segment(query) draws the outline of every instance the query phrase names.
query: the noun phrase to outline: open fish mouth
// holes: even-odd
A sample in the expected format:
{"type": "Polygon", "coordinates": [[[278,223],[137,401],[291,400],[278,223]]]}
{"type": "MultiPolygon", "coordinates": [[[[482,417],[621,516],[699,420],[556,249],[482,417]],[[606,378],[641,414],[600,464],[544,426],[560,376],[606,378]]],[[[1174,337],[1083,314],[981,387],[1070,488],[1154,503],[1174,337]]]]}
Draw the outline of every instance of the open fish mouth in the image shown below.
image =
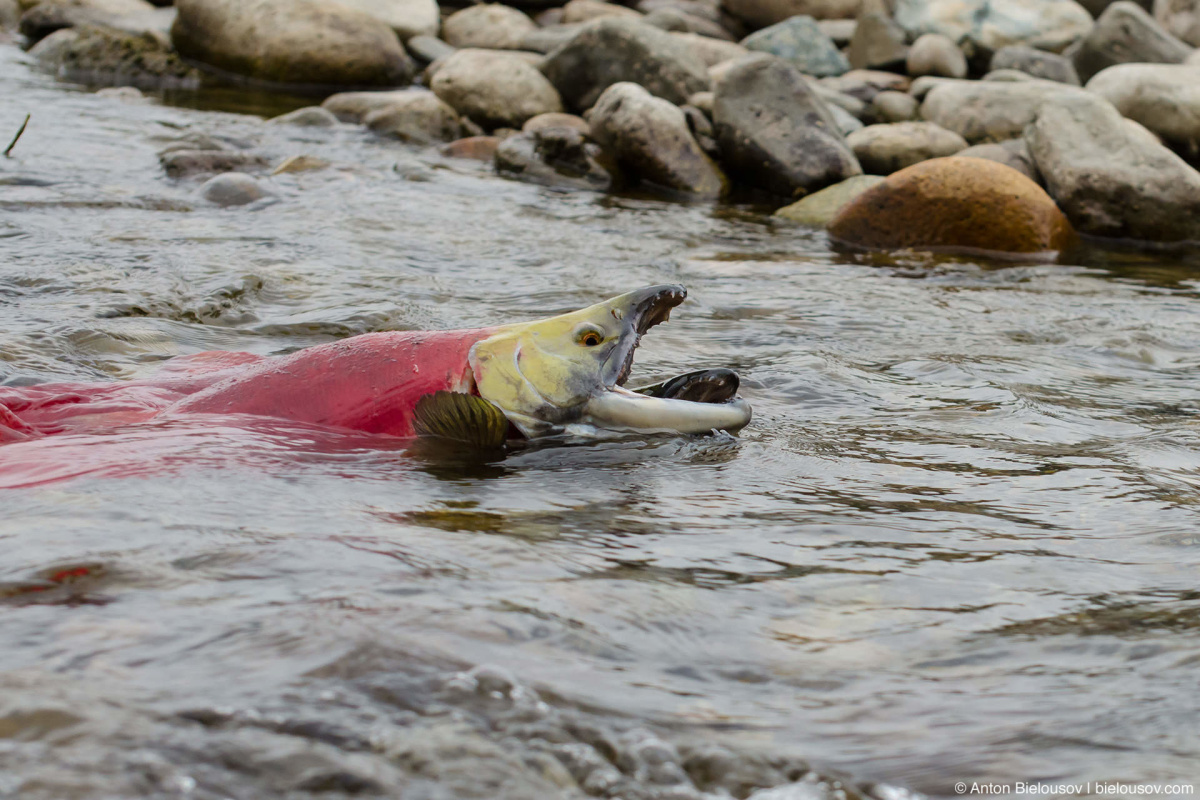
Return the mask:
{"type": "MultiPolygon", "coordinates": [[[[622,343],[624,351],[614,382],[584,403],[582,421],[603,429],[648,432],[705,433],[717,430],[735,432],[748,424],[752,416],[749,404],[736,395],[741,381],[735,371],[723,368],[692,371],[659,383],[632,390],[624,388],[631,374],[635,354],[642,337],[650,328],[669,320],[671,310],[687,298],[686,288],[678,285],[662,285],[641,290],[629,295],[629,328],[622,343]]],[[[614,316],[621,311],[613,309],[614,316]]]]}

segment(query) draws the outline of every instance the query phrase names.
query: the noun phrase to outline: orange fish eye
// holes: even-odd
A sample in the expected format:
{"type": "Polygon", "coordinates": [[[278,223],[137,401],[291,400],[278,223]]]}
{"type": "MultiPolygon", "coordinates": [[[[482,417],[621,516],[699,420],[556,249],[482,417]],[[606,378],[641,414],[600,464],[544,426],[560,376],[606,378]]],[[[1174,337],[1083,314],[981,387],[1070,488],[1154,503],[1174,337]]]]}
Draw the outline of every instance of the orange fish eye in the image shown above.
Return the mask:
{"type": "Polygon", "coordinates": [[[577,338],[577,342],[581,345],[587,347],[592,347],[597,346],[603,342],[603,336],[597,331],[591,329],[580,334],[577,338]]]}

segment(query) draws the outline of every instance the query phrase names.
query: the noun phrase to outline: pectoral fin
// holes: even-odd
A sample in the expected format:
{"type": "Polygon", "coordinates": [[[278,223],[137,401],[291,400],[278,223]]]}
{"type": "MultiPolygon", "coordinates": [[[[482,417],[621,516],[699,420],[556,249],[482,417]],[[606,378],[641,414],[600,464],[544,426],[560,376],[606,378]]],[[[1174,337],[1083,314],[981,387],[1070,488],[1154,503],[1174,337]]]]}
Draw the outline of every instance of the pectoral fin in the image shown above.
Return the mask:
{"type": "Polygon", "coordinates": [[[483,449],[493,449],[502,447],[507,439],[509,422],[499,407],[479,396],[447,391],[439,391],[421,397],[415,406],[413,424],[418,435],[454,441],[483,449]]]}

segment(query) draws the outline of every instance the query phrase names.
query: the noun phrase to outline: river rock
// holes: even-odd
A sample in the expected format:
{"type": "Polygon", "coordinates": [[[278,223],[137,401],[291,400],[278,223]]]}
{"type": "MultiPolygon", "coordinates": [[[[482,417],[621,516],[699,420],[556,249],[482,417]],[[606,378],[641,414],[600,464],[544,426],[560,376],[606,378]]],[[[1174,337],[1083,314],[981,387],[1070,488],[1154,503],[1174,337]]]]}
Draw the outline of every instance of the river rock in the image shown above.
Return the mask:
{"type": "Polygon", "coordinates": [[[434,36],[419,35],[409,38],[405,43],[405,47],[410,54],[424,64],[429,64],[441,58],[447,57],[457,49],[434,36]]]}
{"type": "Polygon", "coordinates": [[[178,14],[170,35],[181,56],[234,74],[281,83],[326,86],[338,85],[391,86],[409,83],[415,67],[388,24],[359,11],[321,0],[176,0],[178,14]]]}
{"type": "Polygon", "coordinates": [[[661,29],[674,32],[695,34],[721,41],[734,41],[735,37],[719,23],[708,19],[671,8],[660,8],[644,16],[645,23],[661,29]]]}
{"type": "Polygon", "coordinates": [[[581,31],[584,26],[581,22],[576,24],[554,24],[529,33],[523,40],[522,45],[523,50],[548,54],[568,43],[572,39],[581,31]]]}
{"type": "Polygon", "coordinates": [[[673,32],[669,34],[680,42],[708,68],[719,63],[743,57],[751,51],[735,42],[721,40],[698,34],[685,32],[673,32]]]}
{"type": "Polygon", "coordinates": [[[874,121],[885,123],[910,121],[917,117],[919,106],[918,101],[907,93],[893,91],[884,91],[877,94],[870,104],[869,115],[874,121]]]}
{"type": "Polygon", "coordinates": [[[546,128],[557,127],[564,127],[571,128],[585,135],[590,135],[591,128],[588,122],[581,117],[566,113],[552,112],[535,116],[526,121],[522,127],[523,132],[532,132],[546,128]]]}
{"type": "Polygon", "coordinates": [[[1042,184],[1043,180],[1030,152],[1027,142],[1022,138],[1017,138],[998,143],[989,143],[973,146],[965,149],[956,154],[959,157],[980,158],[1004,164],[1019,171],[1037,183],[1042,184]]]}
{"type": "Polygon", "coordinates": [[[811,194],[792,204],[777,210],[773,215],[806,225],[825,228],[848,203],[864,191],[884,181],[884,177],[876,175],[861,175],[855,176],[811,194]]]}
{"type": "Polygon", "coordinates": [[[854,19],[818,19],[818,26],[839,48],[848,47],[853,38],[858,22],[854,19]]]}
{"type": "Polygon", "coordinates": [[[894,12],[896,21],[913,37],[928,33],[940,33],[967,50],[969,56],[990,54],[1006,45],[1022,43],[1039,48],[1058,52],[1087,34],[1093,26],[1092,16],[1074,0],[1005,0],[999,3],[992,0],[895,0],[894,12]]]}
{"type": "Polygon", "coordinates": [[[1153,63],[1181,63],[1191,54],[1192,48],[1169,33],[1138,5],[1127,0],[1121,0],[1109,6],[1095,23],[1095,27],[1074,52],[1073,60],[1080,79],[1085,82],[1105,68],[1122,63],[1142,62],[1153,63]]]}
{"type": "Polygon", "coordinates": [[[1188,44],[1200,48],[1200,0],[1156,0],[1153,7],[1155,19],[1171,34],[1188,44]]]}
{"type": "Polygon", "coordinates": [[[617,82],[632,82],[641,85],[651,93],[678,105],[684,103],[690,94],[710,88],[705,63],[674,35],[635,20],[618,17],[607,17],[587,23],[570,41],[550,54],[541,69],[571,108],[581,110],[589,108],[607,87],[617,82]]]}
{"type": "Polygon", "coordinates": [[[615,169],[598,145],[589,141],[578,131],[563,127],[554,127],[521,134],[505,139],[496,150],[495,165],[498,173],[540,184],[569,188],[605,191],[614,184],[615,169]]]}
{"type": "Polygon", "coordinates": [[[863,169],[868,174],[887,175],[917,163],[931,159],[953,155],[967,148],[968,144],[962,137],[931,122],[900,122],[889,124],[878,124],[865,127],[848,135],[847,141],[863,169]]]}
{"type": "Polygon", "coordinates": [[[30,46],[58,30],[89,25],[105,27],[136,34],[150,32],[159,37],[163,44],[169,44],[167,34],[171,21],[147,2],[131,3],[129,9],[120,4],[110,6],[68,2],[64,0],[52,0],[34,5],[19,16],[18,28],[30,46]]]}
{"type": "Polygon", "coordinates": [[[776,24],[798,15],[805,15],[817,19],[831,19],[854,18],[860,10],[861,0],[722,0],[723,7],[736,17],[746,22],[753,28],[760,28],[776,24]]]}
{"type": "Polygon", "coordinates": [[[564,110],[559,94],[543,74],[521,57],[498,51],[466,49],[458,51],[441,63],[433,77],[431,87],[438,96],[457,111],[487,128],[504,127],[520,128],[526,120],[539,114],[564,110]]]}
{"type": "Polygon", "coordinates": [[[850,69],[850,64],[833,43],[831,39],[821,31],[811,16],[799,15],[758,31],[742,40],[741,44],[750,50],[772,54],[790,62],[802,72],[817,77],[841,75],[850,69]]]}
{"type": "Polygon", "coordinates": [[[912,77],[929,76],[936,76],[961,79],[966,77],[968,70],[966,58],[956,44],[948,37],[939,33],[928,33],[920,35],[909,49],[906,60],[906,73],[912,77]]]}
{"type": "Polygon", "coordinates": [[[260,182],[247,174],[230,172],[213,177],[201,186],[200,193],[205,200],[221,206],[238,206],[248,204],[274,194],[260,182]]]}
{"type": "Polygon", "coordinates": [[[1071,60],[1063,56],[1022,45],[1009,45],[998,50],[992,57],[990,67],[992,71],[1008,69],[1018,70],[1035,77],[1071,85],[1080,85],[1079,77],[1071,60]]]}
{"type": "Polygon", "coordinates": [[[1025,72],[1014,69],[999,69],[988,72],[980,80],[987,81],[1016,82],[1024,82],[1041,80],[1025,72]]]}
{"type": "Polygon", "coordinates": [[[440,151],[442,155],[454,158],[461,158],[489,162],[493,161],[500,145],[503,140],[496,136],[472,136],[456,140],[444,146],[440,151]]]}
{"type": "Polygon", "coordinates": [[[494,3],[470,6],[447,17],[443,25],[442,36],[446,43],[456,48],[522,49],[524,38],[539,27],[527,15],[510,6],[494,3]]]}
{"type": "Polygon", "coordinates": [[[455,109],[442,100],[432,90],[412,89],[402,92],[390,93],[394,97],[388,104],[368,112],[363,118],[363,122],[375,133],[394,137],[404,141],[426,144],[452,141],[464,136],[467,132],[463,120],[455,109]]]}
{"type": "Polygon", "coordinates": [[[1107,68],[1096,75],[1087,83],[1087,89],[1111,102],[1121,114],[1140,123],[1168,143],[1187,150],[1192,156],[1200,152],[1200,66],[1153,64],[1124,64],[1107,68]]]}
{"type": "Polygon", "coordinates": [[[677,192],[703,198],[717,198],[726,191],[727,183],[722,172],[705,153],[692,135],[684,112],[668,101],[655,97],[637,84],[625,82],[612,85],[601,95],[590,114],[591,137],[613,154],[624,173],[677,192]]]}
{"type": "Polygon", "coordinates": [[[841,210],[829,226],[831,236],[853,245],[879,249],[922,248],[1013,253],[1038,253],[1061,250],[1074,239],[1070,223],[1043,189],[1017,171],[996,162],[973,158],[950,157],[926,161],[892,174],[883,182],[861,193],[841,210]]]}
{"type": "Polygon", "coordinates": [[[802,195],[861,173],[861,168],[841,134],[833,115],[812,89],[805,77],[787,61],[767,54],[755,54],[739,61],[715,86],[713,120],[724,163],[735,178],[784,196],[802,195]]]}
{"type": "Polygon", "coordinates": [[[339,121],[335,115],[325,108],[318,106],[311,106],[298,109],[294,111],[271,119],[267,124],[327,128],[336,127],[339,121]]]}
{"type": "Polygon", "coordinates": [[[330,167],[330,162],[318,157],[305,154],[301,154],[286,158],[272,171],[271,175],[291,174],[322,170],[330,167]]]}
{"type": "Polygon", "coordinates": [[[908,49],[905,32],[884,12],[874,11],[860,14],[857,21],[856,31],[850,45],[847,55],[850,66],[856,69],[887,69],[901,67],[905,64],[908,49]]]}
{"type": "Polygon", "coordinates": [[[322,107],[334,114],[340,121],[361,123],[369,113],[401,101],[415,93],[424,93],[428,90],[414,88],[388,91],[348,92],[331,95],[322,103],[322,107]]]}
{"type": "Polygon", "coordinates": [[[256,154],[233,150],[221,149],[212,150],[190,149],[176,149],[162,152],[159,157],[161,166],[169,177],[177,179],[196,175],[242,171],[256,171],[266,168],[269,163],[265,157],[256,154]]]}
{"type": "Polygon", "coordinates": [[[362,12],[387,24],[403,39],[419,35],[434,35],[438,34],[440,11],[436,0],[337,0],[338,4],[362,12]]]}
{"type": "Polygon", "coordinates": [[[921,116],[963,136],[968,142],[999,141],[1020,136],[1034,117],[1040,104],[1051,99],[1055,101],[1085,92],[1082,89],[1044,80],[1034,79],[1026,82],[981,81],[977,82],[957,81],[935,86],[927,94],[921,108],[921,116]]]}
{"type": "Polygon", "coordinates": [[[151,88],[199,88],[201,81],[201,73],[180,59],[178,55],[158,37],[150,33],[136,34],[105,27],[85,25],[56,31],[40,41],[29,53],[40,66],[66,79],[96,85],[131,85],[151,88]]]}
{"type": "Polygon", "coordinates": [[[1153,137],[1137,130],[1107,100],[1087,92],[1043,105],[1026,135],[1030,149],[1051,193],[1079,231],[1093,235],[1155,241],[1200,240],[1200,174],[1168,148],[1156,142],[1153,137]]]}
{"type": "MultiPolygon", "coordinates": [[[[852,70],[844,75],[819,79],[819,84],[838,93],[856,98],[865,104],[870,103],[880,91],[906,91],[911,83],[907,77],[890,72],[875,70],[852,70]]],[[[853,109],[846,108],[854,113],[853,109]]]]}
{"type": "Polygon", "coordinates": [[[570,0],[563,8],[563,15],[562,22],[567,23],[580,23],[607,16],[621,16],[639,19],[643,16],[640,12],[630,8],[601,0],[570,0]]]}

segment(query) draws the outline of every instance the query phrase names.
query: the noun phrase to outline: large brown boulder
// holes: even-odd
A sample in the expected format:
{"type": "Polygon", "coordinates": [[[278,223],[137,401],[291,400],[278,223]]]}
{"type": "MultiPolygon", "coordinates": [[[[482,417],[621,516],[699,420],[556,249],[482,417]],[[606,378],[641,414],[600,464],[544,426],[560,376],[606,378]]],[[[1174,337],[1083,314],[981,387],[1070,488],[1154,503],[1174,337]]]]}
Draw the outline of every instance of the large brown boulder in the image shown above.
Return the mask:
{"type": "Polygon", "coordinates": [[[329,0],[176,0],[177,17],[170,34],[176,50],[185,58],[226,72],[255,79],[281,83],[320,86],[394,86],[410,83],[414,67],[391,27],[384,21],[329,0]]]}
{"type": "Polygon", "coordinates": [[[1074,234],[1071,225],[1046,192],[1020,172],[997,162],[974,158],[951,157],[928,160],[890,175],[885,181],[865,191],[844,207],[830,225],[829,234],[849,244],[878,249],[924,248],[1012,253],[1037,253],[1060,250],[1072,241],[1074,234]]]}

